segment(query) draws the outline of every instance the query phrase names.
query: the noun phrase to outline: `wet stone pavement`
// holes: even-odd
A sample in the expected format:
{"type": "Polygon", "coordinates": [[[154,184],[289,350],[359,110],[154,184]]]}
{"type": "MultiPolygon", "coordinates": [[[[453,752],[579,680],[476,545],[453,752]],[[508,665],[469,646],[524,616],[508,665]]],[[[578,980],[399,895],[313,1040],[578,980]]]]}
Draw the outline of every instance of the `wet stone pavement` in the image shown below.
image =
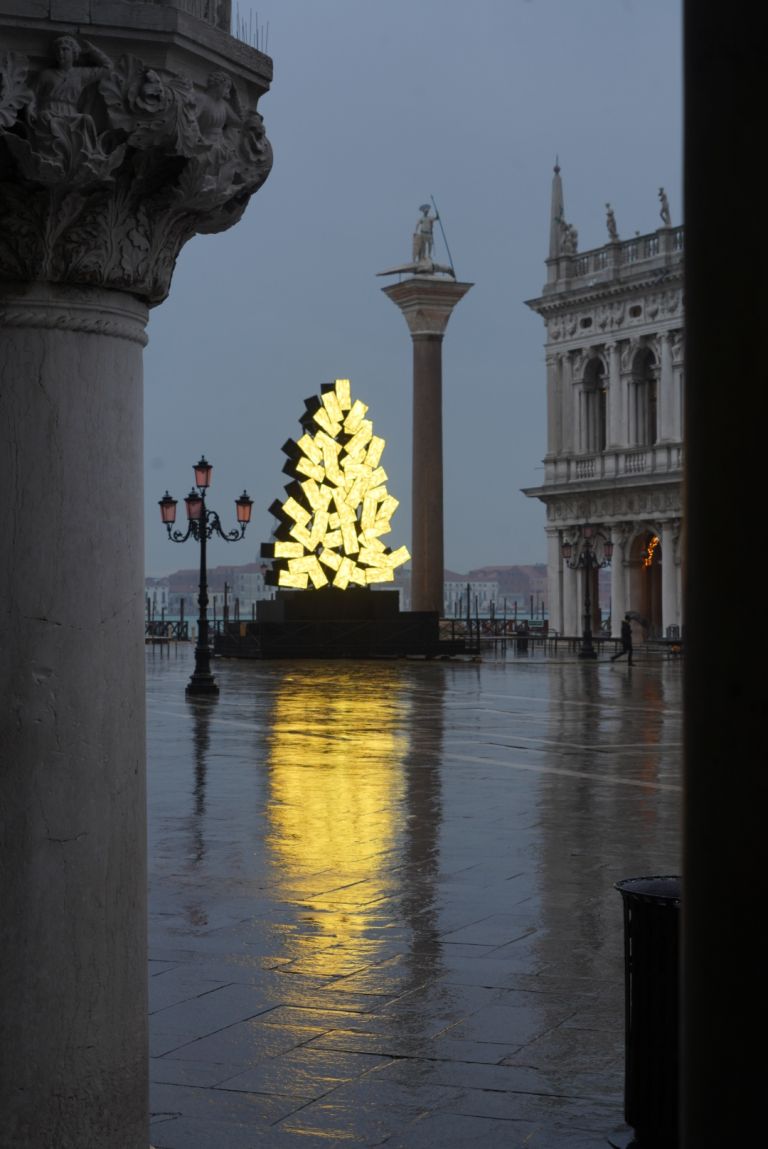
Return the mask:
{"type": "Polygon", "coordinates": [[[637,665],[580,662],[572,655],[489,656],[481,662],[215,662],[221,694],[215,702],[184,699],[193,653],[185,647],[147,650],[150,784],[150,952],[152,1140],[157,1149],[304,1149],[385,1145],[389,1149],[500,1147],[507,1149],[605,1149],[607,1135],[622,1128],[624,1037],[622,914],[616,879],[679,871],[682,667],[676,662],[638,658],[637,665]]]}

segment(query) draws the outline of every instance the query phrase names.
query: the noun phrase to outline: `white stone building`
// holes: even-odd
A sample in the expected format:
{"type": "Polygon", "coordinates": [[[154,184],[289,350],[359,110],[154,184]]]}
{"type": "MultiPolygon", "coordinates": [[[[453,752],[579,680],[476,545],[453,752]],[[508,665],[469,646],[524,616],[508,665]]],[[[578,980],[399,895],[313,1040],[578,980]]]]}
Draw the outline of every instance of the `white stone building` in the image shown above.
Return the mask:
{"type": "Polygon", "coordinates": [[[621,241],[608,204],[608,244],[586,252],[578,252],[575,229],[565,223],[560,170],[554,172],[547,282],[540,297],[527,302],[543,319],[546,329],[547,443],[544,484],[524,491],[546,504],[548,549],[548,594],[550,626],[559,633],[580,634],[588,603],[593,627],[598,626],[597,562],[606,558],[605,542],[614,545],[610,562],[612,633],[617,636],[624,613],[631,612],[640,638],[675,634],[683,622],[681,576],[683,389],[683,228],[671,226],[666,199],[660,191],[662,227],[652,233],[621,241]],[[571,561],[571,566],[563,557],[563,544],[572,544],[571,561]]]}
{"type": "Polygon", "coordinates": [[[465,616],[467,611],[467,587],[470,587],[470,608],[473,618],[476,611],[484,615],[490,612],[492,604],[499,605],[499,586],[498,581],[479,579],[445,570],[444,577],[444,600],[443,615],[448,618],[465,616]]]}

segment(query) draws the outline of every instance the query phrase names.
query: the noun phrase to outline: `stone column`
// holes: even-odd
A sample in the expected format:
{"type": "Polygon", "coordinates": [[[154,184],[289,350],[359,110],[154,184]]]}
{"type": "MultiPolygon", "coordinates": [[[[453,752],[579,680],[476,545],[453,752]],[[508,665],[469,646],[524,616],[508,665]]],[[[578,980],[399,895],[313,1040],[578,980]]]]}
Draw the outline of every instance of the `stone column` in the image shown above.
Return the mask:
{"type": "Polygon", "coordinates": [[[662,332],[659,337],[660,355],[658,408],[658,442],[662,443],[675,440],[674,428],[675,418],[675,381],[672,360],[672,352],[669,332],[662,332]]]}
{"type": "Polygon", "coordinates": [[[610,450],[624,445],[621,440],[623,421],[622,382],[620,374],[620,366],[619,349],[617,343],[613,342],[606,345],[606,353],[608,360],[608,427],[607,431],[608,439],[607,445],[610,450]]]}
{"type": "Polygon", "coordinates": [[[547,379],[547,455],[553,457],[560,453],[562,444],[561,439],[561,418],[562,412],[560,356],[549,351],[546,357],[547,379]]]}
{"type": "Polygon", "coordinates": [[[232,41],[218,29],[173,8],[113,2],[58,6],[58,14],[78,8],[88,40],[54,37],[50,20],[23,0],[5,0],[0,17],[0,471],[6,532],[0,552],[0,660],[2,775],[0,854],[3,912],[0,924],[0,1100],[2,1149],[147,1149],[146,863],[143,640],[142,357],[148,308],[166,298],[177,254],[193,233],[223,230],[235,222],[270,170],[271,154],[255,104],[268,86],[270,63],[264,56],[232,41]]]}
{"type": "Polygon", "coordinates": [[[674,625],[680,625],[681,613],[678,595],[678,567],[677,556],[680,525],[678,519],[670,522],[663,523],[660,528],[660,533],[662,553],[662,617],[663,635],[668,627],[674,625]]]}
{"type": "Polygon", "coordinates": [[[583,627],[583,597],[579,577],[579,570],[569,567],[563,562],[563,633],[570,637],[582,635],[583,627]]]}
{"type": "Polygon", "coordinates": [[[561,553],[561,538],[559,530],[548,528],[546,532],[547,536],[547,572],[549,611],[549,622],[550,628],[560,634],[564,632],[563,609],[563,561],[561,553]]]}
{"type": "Polygon", "coordinates": [[[628,608],[627,579],[627,573],[625,565],[625,551],[627,536],[626,530],[622,527],[613,526],[611,530],[611,540],[614,546],[611,568],[611,629],[613,637],[620,637],[621,627],[621,621],[628,608]]]}
{"type": "Polygon", "coordinates": [[[412,538],[411,610],[443,612],[444,549],[443,541],[442,356],[442,339],[453,309],[473,285],[431,275],[416,275],[382,290],[403,312],[411,334],[413,347],[412,538]]]}

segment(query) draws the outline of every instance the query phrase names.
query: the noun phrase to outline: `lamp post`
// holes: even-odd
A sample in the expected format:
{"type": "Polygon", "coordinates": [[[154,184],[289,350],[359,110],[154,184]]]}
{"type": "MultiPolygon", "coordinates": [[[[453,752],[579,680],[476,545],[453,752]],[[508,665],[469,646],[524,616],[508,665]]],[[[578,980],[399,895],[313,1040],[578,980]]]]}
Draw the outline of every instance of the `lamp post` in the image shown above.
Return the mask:
{"type": "Polygon", "coordinates": [[[611,541],[588,524],[580,528],[579,537],[575,545],[568,541],[562,543],[561,551],[563,559],[570,568],[584,570],[584,616],[581,648],[578,657],[584,659],[596,659],[597,655],[593,645],[592,624],[592,602],[591,595],[592,571],[605,567],[611,562],[613,545],[611,541]],[[596,549],[598,544],[602,553],[602,558],[598,557],[596,549]]]}
{"type": "Polygon", "coordinates": [[[208,602],[206,553],[207,540],[215,534],[227,542],[234,542],[243,538],[247,526],[250,521],[253,502],[245,491],[235,502],[239,528],[229,532],[223,531],[218,514],[206,506],[206,492],[211,482],[212,466],[203,456],[194,466],[195,484],[185,499],[188,521],[186,533],[172,529],[176,519],[177,502],[167,491],[159,502],[162,523],[166,526],[169,540],[182,544],[192,537],[200,543],[199,610],[197,640],[195,650],[195,669],[186,688],[186,694],[216,695],[220,692],[210,669],[210,657],[207,610],[208,602]]]}

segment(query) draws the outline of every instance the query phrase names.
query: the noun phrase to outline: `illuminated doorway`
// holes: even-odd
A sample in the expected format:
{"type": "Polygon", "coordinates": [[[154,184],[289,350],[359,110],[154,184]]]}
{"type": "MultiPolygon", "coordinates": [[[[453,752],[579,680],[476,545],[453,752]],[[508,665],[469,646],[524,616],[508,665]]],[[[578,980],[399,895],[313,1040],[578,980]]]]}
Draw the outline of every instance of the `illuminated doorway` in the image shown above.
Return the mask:
{"type": "Polygon", "coordinates": [[[663,633],[662,624],[662,548],[660,538],[653,530],[647,529],[637,536],[632,544],[630,562],[630,610],[635,622],[641,626],[643,639],[660,637],[663,633]]]}

